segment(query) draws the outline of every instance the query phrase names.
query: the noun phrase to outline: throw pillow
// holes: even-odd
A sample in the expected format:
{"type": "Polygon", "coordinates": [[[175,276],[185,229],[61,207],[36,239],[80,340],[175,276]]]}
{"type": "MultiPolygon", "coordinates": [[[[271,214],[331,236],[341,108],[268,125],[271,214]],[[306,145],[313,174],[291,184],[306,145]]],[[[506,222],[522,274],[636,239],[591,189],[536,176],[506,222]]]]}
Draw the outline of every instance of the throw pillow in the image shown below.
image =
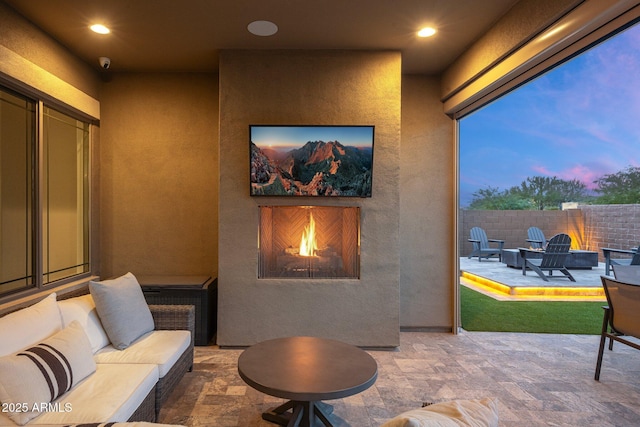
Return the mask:
{"type": "Polygon", "coordinates": [[[62,322],[56,299],[56,294],[52,293],[42,300],[33,305],[0,318],[0,356],[12,354],[44,339],[58,332],[62,329],[62,322]]]}
{"type": "Polygon", "coordinates": [[[383,424],[381,427],[498,427],[498,422],[497,403],[495,399],[487,398],[479,400],[457,400],[433,404],[420,409],[411,410],[401,414],[383,424]]]}
{"type": "Polygon", "coordinates": [[[103,347],[108,346],[110,342],[98,316],[93,299],[91,295],[84,295],[59,301],[58,306],[62,315],[63,327],[68,326],[73,320],[77,320],[83,326],[88,337],[94,354],[103,347]]]}
{"type": "Polygon", "coordinates": [[[38,344],[12,355],[0,357],[0,400],[8,411],[8,415],[16,424],[23,425],[41,413],[38,409],[61,396],[82,380],[94,372],[96,368],[89,341],[80,323],[74,321],[66,328],[38,344]]]}
{"type": "Polygon", "coordinates": [[[152,315],[144,297],[142,290],[135,276],[130,272],[119,278],[97,282],[91,281],[89,285],[90,291],[95,303],[98,315],[107,334],[113,346],[117,349],[122,350],[126,348],[134,341],[148,332],[152,331],[155,327],[152,315]]]}

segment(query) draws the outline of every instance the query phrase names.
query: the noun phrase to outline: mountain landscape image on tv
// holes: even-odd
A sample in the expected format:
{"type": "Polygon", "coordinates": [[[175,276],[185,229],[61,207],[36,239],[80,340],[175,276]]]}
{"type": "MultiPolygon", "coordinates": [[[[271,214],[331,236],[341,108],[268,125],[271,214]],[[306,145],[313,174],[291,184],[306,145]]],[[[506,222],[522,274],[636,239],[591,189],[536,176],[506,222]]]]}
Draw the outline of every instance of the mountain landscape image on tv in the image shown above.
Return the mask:
{"type": "Polygon", "coordinates": [[[250,125],[250,179],[252,196],[320,196],[371,197],[372,189],[372,179],[374,126],[307,126],[275,125],[250,125]]]}

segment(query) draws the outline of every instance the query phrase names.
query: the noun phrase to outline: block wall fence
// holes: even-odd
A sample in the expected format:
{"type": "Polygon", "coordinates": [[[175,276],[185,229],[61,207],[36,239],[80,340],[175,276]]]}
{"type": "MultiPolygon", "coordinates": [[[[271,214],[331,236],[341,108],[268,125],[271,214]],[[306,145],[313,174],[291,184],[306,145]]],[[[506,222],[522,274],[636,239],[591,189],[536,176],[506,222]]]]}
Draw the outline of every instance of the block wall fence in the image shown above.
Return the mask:
{"type": "Polygon", "coordinates": [[[579,205],[577,209],[541,211],[477,210],[460,210],[459,244],[461,256],[467,256],[472,250],[472,245],[468,240],[471,228],[477,226],[485,230],[489,239],[500,239],[505,241],[504,248],[528,247],[527,236],[527,229],[532,226],[538,227],[544,232],[547,239],[558,233],[568,233],[572,239],[572,248],[599,252],[599,260],[603,261],[601,248],[606,247],[621,249],[629,249],[640,245],[640,204],[632,205],[579,205]]]}

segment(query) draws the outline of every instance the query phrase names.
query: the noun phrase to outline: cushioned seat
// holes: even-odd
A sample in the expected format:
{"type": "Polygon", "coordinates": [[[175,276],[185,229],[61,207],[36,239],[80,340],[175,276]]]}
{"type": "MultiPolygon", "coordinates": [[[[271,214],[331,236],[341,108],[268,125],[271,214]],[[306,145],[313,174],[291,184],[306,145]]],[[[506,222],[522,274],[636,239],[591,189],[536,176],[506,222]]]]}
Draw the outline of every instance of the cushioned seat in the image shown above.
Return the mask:
{"type": "MultiPolygon", "coordinates": [[[[79,426],[75,425],[71,425],[68,427],[183,427],[185,426],[178,425],[160,424],[148,422],[126,422],[122,423],[116,423],[112,424],[102,423],[97,423],[89,425],[85,425],[79,426]]],[[[48,427],[61,427],[59,426],[45,426],[48,427]]]]}
{"type": "MultiPolygon", "coordinates": [[[[148,364],[98,364],[95,373],[85,379],[54,402],[58,404],[59,411],[46,411],[30,421],[29,425],[62,425],[86,423],[101,421],[123,422],[128,420],[149,394],[155,390],[155,385],[158,380],[158,370],[156,365],[148,364]]],[[[0,412],[0,425],[5,426],[16,425],[4,414],[0,412]]]]}
{"type": "Polygon", "coordinates": [[[111,364],[116,363],[132,364],[139,363],[144,363],[157,364],[160,378],[163,378],[167,373],[175,364],[179,358],[189,347],[191,343],[191,333],[188,331],[174,331],[158,330],[146,334],[131,344],[125,351],[119,350],[110,345],[99,350],[94,356],[94,360],[99,364],[107,363],[111,364]]]}

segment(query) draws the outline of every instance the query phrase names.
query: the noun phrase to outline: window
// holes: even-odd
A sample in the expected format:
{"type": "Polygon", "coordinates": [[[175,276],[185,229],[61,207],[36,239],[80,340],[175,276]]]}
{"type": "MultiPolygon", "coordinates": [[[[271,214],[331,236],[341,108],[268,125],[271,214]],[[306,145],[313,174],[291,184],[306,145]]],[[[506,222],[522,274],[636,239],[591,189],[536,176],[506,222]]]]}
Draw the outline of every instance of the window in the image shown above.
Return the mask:
{"type": "Polygon", "coordinates": [[[44,104],[0,87],[0,297],[32,289],[36,289],[89,272],[89,143],[90,139],[89,124],[44,104]]]}
{"type": "Polygon", "coordinates": [[[27,99],[0,89],[0,260],[0,295],[34,286],[34,266],[33,249],[34,229],[33,212],[35,204],[32,192],[35,148],[35,103],[27,99]]]}
{"type": "Polygon", "coordinates": [[[48,283],[88,271],[89,261],[88,203],[89,129],[88,123],[77,120],[45,106],[43,114],[43,148],[42,211],[42,242],[43,282],[48,283]]]}

